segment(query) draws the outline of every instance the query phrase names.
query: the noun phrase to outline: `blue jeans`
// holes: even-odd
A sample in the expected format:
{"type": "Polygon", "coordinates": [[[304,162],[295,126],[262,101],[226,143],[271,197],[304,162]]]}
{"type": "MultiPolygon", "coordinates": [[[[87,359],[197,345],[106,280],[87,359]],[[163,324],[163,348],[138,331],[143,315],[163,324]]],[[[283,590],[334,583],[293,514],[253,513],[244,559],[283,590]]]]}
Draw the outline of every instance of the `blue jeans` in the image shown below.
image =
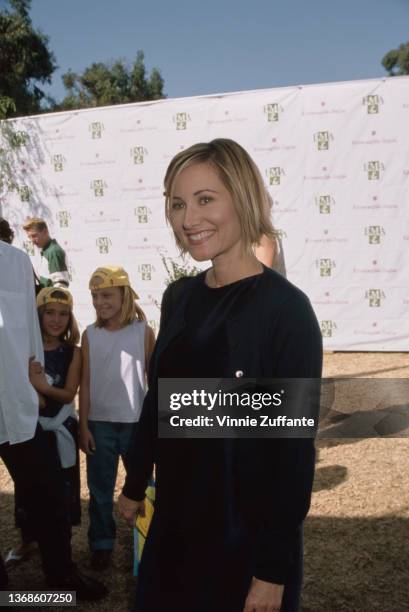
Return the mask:
{"type": "Polygon", "coordinates": [[[90,523],[88,533],[89,544],[92,551],[101,550],[113,550],[116,533],[116,526],[113,514],[113,499],[118,467],[119,457],[121,457],[126,471],[128,466],[127,456],[137,423],[119,423],[89,420],[88,427],[94,438],[96,449],[92,455],[87,455],[87,482],[90,493],[89,516],[90,523]]]}

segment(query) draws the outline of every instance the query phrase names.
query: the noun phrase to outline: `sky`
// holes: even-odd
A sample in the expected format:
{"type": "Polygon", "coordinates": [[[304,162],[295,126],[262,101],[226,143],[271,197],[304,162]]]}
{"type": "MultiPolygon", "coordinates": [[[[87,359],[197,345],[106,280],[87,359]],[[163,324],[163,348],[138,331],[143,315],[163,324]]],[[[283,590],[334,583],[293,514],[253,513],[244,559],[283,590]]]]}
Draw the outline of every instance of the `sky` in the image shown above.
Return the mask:
{"type": "Polygon", "coordinates": [[[47,34],[59,68],[54,74],[52,84],[43,89],[58,101],[65,95],[60,76],[69,69],[79,73],[94,62],[123,59],[131,63],[139,50],[144,50],[148,72],[154,67],[159,69],[165,82],[164,92],[171,98],[315,83],[373,78],[387,76],[380,62],[386,52],[409,40],[409,0],[189,0],[48,0],[32,0],[31,17],[34,25],[47,34]]]}

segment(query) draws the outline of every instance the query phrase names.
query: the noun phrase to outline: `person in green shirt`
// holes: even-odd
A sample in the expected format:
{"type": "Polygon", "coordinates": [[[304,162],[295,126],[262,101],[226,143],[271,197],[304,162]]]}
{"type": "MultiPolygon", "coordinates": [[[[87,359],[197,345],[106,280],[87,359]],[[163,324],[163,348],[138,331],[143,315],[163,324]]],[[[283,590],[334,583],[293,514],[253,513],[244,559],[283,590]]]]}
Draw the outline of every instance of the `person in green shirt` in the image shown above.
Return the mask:
{"type": "Polygon", "coordinates": [[[41,249],[41,264],[40,269],[37,274],[41,288],[52,286],[63,287],[67,288],[69,285],[69,277],[66,260],[66,256],[65,252],[55,239],[51,239],[46,222],[42,219],[38,218],[31,218],[22,226],[28,237],[35,246],[41,249]]]}

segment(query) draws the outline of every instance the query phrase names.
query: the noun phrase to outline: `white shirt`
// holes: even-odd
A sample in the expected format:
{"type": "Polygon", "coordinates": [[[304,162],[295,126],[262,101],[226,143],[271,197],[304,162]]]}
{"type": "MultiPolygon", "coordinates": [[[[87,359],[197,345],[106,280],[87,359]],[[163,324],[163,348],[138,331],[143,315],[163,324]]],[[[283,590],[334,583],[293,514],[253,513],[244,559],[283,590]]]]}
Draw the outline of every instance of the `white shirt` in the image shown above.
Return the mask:
{"type": "Polygon", "coordinates": [[[146,326],[145,322],[136,320],[122,328],[112,331],[92,325],[88,326],[86,332],[89,345],[90,385],[90,401],[89,420],[128,423],[138,422],[145,394],[145,355],[144,342],[146,326]]]}
{"type": "Polygon", "coordinates": [[[0,241],[0,444],[6,442],[13,444],[29,440],[34,436],[39,414],[37,393],[29,382],[28,369],[29,358],[33,355],[38,362],[44,363],[44,355],[35,299],[33,271],[29,257],[17,248],[0,241]]]}

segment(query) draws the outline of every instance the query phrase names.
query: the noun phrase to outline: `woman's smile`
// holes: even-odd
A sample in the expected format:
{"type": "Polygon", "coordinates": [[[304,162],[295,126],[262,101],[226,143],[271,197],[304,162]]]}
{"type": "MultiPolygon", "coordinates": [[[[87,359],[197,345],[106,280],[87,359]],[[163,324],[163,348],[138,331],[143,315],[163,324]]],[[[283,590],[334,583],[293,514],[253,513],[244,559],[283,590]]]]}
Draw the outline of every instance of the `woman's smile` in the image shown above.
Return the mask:
{"type": "Polygon", "coordinates": [[[198,233],[188,233],[186,232],[187,239],[192,243],[198,245],[196,244],[201,244],[205,242],[215,233],[214,230],[206,230],[198,233]]]}

